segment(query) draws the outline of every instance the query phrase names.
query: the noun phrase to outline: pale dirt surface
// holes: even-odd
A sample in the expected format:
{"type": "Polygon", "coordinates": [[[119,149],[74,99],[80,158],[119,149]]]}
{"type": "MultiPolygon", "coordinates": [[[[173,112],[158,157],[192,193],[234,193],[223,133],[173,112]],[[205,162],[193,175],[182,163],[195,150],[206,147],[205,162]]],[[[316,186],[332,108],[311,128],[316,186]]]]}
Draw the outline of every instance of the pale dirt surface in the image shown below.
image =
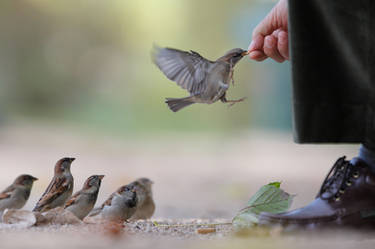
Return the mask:
{"type": "Polygon", "coordinates": [[[95,137],[81,134],[75,130],[35,126],[21,127],[3,127],[0,131],[0,168],[4,173],[0,174],[0,189],[5,188],[20,173],[29,173],[39,178],[35,185],[25,209],[31,210],[52,177],[54,162],[64,156],[72,156],[77,158],[72,167],[72,172],[75,178],[75,191],[80,189],[85,179],[92,174],[105,174],[97,204],[103,202],[111,192],[120,186],[142,176],[151,178],[155,183],[153,190],[157,209],[153,219],[159,226],[150,221],[127,224],[124,230],[101,225],[36,227],[25,229],[5,228],[0,225],[0,248],[162,248],[241,248],[245,247],[264,248],[375,248],[374,236],[356,232],[334,232],[315,235],[310,233],[281,235],[277,232],[270,234],[255,233],[250,236],[234,236],[230,226],[218,226],[216,232],[203,235],[197,233],[197,226],[182,226],[180,224],[228,222],[245,204],[249,197],[257,191],[259,187],[269,182],[281,180],[283,189],[292,194],[297,194],[292,208],[303,206],[313,199],[330,167],[337,158],[345,154],[351,157],[356,154],[357,146],[346,145],[335,146],[295,145],[290,134],[281,134],[265,132],[247,132],[222,136],[209,136],[200,134],[157,136],[149,138],[134,138],[95,137]],[[170,223],[171,227],[162,226],[170,223]]]}

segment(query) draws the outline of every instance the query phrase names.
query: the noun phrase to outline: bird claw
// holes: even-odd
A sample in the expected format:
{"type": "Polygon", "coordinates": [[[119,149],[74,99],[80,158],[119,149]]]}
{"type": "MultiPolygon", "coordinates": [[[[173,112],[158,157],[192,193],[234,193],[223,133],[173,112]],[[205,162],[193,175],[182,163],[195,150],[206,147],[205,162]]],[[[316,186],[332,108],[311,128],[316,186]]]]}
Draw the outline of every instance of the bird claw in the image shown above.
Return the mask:
{"type": "Polygon", "coordinates": [[[241,98],[236,100],[226,100],[226,103],[230,103],[228,105],[228,108],[231,107],[236,103],[242,102],[246,99],[248,98],[246,97],[241,98]]]}

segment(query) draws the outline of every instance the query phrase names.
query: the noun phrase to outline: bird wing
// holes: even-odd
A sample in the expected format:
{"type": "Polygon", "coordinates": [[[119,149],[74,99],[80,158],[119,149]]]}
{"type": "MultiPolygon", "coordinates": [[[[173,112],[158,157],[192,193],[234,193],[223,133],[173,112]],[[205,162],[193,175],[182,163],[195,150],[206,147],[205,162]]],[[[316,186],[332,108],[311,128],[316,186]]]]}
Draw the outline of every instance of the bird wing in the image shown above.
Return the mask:
{"type": "Polygon", "coordinates": [[[65,204],[64,208],[66,208],[74,204],[78,199],[81,193],[81,191],[79,191],[75,193],[65,204]]]}
{"type": "Polygon", "coordinates": [[[0,193],[0,200],[6,199],[10,197],[12,193],[15,189],[16,188],[12,185],[11,185],[9,186],[5,189],[5,190],[0,193]]]}
{"type": "Polygon", "coordinates": [[[0,193],[0,200],[6,199],[10,197],[11,195],[11,193],[7,192],[3,193],[0,193]]]}
{"type": "Polygon", "coordinates": [[[129,189],[131,184],[122,186],[121,187],[116,190],[118,191],[113,192],[109,197],[101,206],[101,208],[104,208],[104,206],[110,206],[112,205],[112,201],[113,199],[116,195],[120,195],[125,191],[127,191],[128,187],[129,189]]]}
{"type": "Polygon", "coordinates": [[[202,57],[199,53],[192,51],[188,52],[170,48],[163,48],[155,47],[153,55],[153,61],[166,76],[169,79],[176,82],[180,86],[184,89],[188,90],[192,94],[197,94],[204,91],[204,80],[206,77],[209,68],[214,62],[208,60],[202,57]]]}
{"type": "Polygon", "coordinates": [[[101,208],[104,208],[104,206],[111,206],[112,204],[112,200],[117,193],[117,191],[113,193],[109,196],[109,197],[101,206],[101,208]]]}
{"type": "Polygon", "coordinates": [[[89,214],[88,216],[91,217],[98,215],[101,211],[103,209],[100,207],[99,207],[92,209],[92,210],[89,214]]]}
{"type": "Polygon", "coordinates": [[[50,184],[38,202],[36,206],[36,210],[45,205],[47,205],[57,198],[63,193],[69,189],[70,188],[70,184],[69,180],[65,177],[54,177],[50,184]]]}

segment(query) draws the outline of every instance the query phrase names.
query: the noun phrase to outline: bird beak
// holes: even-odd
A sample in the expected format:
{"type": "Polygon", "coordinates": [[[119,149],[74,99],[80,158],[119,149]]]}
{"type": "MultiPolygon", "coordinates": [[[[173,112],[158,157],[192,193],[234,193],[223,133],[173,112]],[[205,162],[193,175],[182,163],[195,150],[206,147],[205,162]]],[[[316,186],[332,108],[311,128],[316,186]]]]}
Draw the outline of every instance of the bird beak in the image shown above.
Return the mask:
{"type": "Polygon", "coordinates": [[[99,175],[98,177],[101,181],[103,179],[105,175],[99,175]]]}
{"type": "Polygon", "coordinates": [[[244,56],[248,55],[250,52],[248,51],[244,51],[244,53],[243,51],[241,55],[244,56]]]}
{"type": "Polygon", "coordinates": [[[75,159],[76,158],[70,158],[70,160],[72,163],[75,159]]]}
{"type": "Polygon", "coordinates": [[[34,181],[37,181],[39,179],[35,177],[32,177],[33,182],[34,181]]]}

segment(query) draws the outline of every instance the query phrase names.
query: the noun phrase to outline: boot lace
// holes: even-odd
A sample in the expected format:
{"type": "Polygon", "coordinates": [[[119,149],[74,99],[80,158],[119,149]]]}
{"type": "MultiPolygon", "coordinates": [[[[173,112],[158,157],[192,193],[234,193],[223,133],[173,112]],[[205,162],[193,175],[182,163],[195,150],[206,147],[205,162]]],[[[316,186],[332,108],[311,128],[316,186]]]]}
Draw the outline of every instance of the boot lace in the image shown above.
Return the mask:
{"type": "Polygon", "coordinates": [[[344,193],[346,189],[352,185],[352,178],[359,178],[359,173],[353,165],[349,161],[345,160],[345,156],[338,159],[329,172],[326,177],[323,183],[317,196],[325,200],[332,198],[336,201],[340,201],[340,196],[344,193]]]}

